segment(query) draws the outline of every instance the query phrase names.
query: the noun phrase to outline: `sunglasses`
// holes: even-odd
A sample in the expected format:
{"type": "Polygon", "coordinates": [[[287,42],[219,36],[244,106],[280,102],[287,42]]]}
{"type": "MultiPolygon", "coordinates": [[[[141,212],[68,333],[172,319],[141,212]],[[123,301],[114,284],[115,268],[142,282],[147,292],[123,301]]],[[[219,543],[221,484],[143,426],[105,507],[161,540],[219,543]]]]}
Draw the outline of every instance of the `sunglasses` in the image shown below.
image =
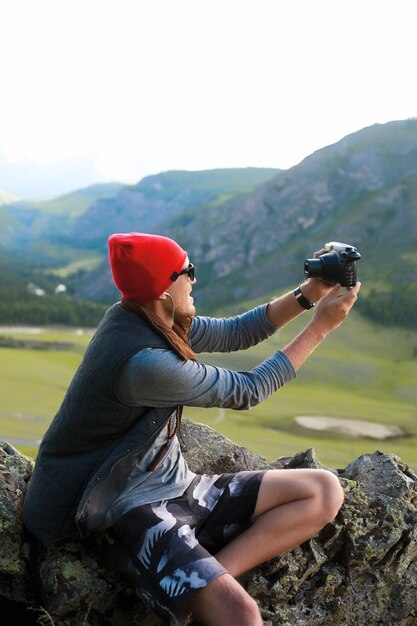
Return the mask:
{"type": "Polygon", "coordinates": [[[182,270],[179,273],[174,271],[170,278],[170,280],[174,282],[175,281],[179,278],[179,276],[186,274],[187,274],[192,282],[195,278],[195,266],[191,263],[189,263],[188,267],[182,270]]]}

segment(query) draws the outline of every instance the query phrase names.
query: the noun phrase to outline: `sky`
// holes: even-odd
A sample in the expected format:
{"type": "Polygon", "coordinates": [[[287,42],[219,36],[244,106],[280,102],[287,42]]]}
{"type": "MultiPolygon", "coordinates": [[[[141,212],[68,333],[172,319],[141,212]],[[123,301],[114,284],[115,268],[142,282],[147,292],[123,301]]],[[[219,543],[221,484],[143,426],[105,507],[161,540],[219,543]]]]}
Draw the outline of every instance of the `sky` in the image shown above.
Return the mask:
{"type": "Polygon", "coordinates": [[[417,2],[412,0],[0,0],[0,188],[23,198],[51,197],[100,182],[136,183],[147,175],[175,169],[194,170],[236,167],[270,167],[287,169],[315,151],[372,124],[417,117],[416,61],[417,57],[416,19],[417,2]]]}

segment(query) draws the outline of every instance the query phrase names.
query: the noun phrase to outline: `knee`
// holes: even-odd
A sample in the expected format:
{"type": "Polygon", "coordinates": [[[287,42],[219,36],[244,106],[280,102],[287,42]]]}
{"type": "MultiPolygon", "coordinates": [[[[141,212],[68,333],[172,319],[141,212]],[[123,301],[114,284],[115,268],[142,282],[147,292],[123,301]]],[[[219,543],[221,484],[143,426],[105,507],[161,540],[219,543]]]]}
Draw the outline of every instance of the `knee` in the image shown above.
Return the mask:
{"type": "Polygon", "coordinates": [[[260,613],[259,608],[255,600],[245,593],[245,596],[240,598],[239,607],[235,613],[236,617],[236,622],[234,623],[244,626],[261,626],[263,623],[260,613]]]}
{"type": "MultiPolygon", "coordinates": [[[[232,625],[241,626],[262,626],[263,622],[261,616],[259,608],[255,600],[242,588],[238,590],[235,589],[233,593],[229,596],[227,604],[227,611],[229,611],[229,615],[227,619],[228,626],[232,625]]],[[[226,614],[226,606],[225,608],[224,614],[226,614]]]]}
{"type": "Polygon", "coordinates": [[[322,526],[332,521],[336,516],[343,504],[344,500],[344,491],[336,475],[327,470],[316,470],[319,472],[318,479],[318,497],[320,501],[320,514],[322,526]]]}
{"type": "Polygon", "coordinates": [[[192,614],[193,618],[204,624],[211,626],[262,626],[263,622],[261,616],[257,603],[231,575],[227,574],[223,574],[212,581],[205,587],[199,590],[194,597],[186,604],[186,610],[192,614]]]}

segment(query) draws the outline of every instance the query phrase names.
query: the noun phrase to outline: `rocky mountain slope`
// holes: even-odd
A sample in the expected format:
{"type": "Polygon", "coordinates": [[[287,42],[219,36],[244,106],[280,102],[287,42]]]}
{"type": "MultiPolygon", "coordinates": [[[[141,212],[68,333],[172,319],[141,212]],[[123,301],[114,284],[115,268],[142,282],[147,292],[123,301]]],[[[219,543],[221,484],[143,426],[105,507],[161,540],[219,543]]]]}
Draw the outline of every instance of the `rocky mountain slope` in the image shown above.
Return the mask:
{"type": "Polygon", "coordinates": [[[184,171],[172,171],[147,177],[134,186],[125,186],[114,199],[107,200],[99,199],[72,225],[72,236],[79,240],[99,245],[111,232],[127,232],[134,230],[145,232],[157,232],[165,227],[165,222],[185,213],[192,215],[204,212],[205,208],[223,204],[226,199],[250,192],[259,185],[277,175],[279,170],[259,168],[243,168],[241,169],[224,169],[192,172],[184,171]]]}
{"type": "MultiPolygon", "coordinates": [[[[417,291],[414,286],[417,275],[417,120],[406,120],[366,128],[312,154],[296,166],[276,176],[245,195],[177,212],[157,222],[131,219],[124,225],[135,230],[145,226],[151,231],[174,237],[186,248],[197,267],[199,283],[195,291],[198,301],[205,310],[219,308],[225,304],[262,296],[287,285],[292,285],[303,281],[303,261],[328,240],[337,240],[357,246],[362,255],[357,274],[364,284],[362,309],[382,321],[412,323],[405,310],[415,310],[417,303],[417,291]],[[404,306],[394,310],[394,304],[400,298],[404,306]]],[[[85,297],[89,294],[98,299],[117,297],[106,262],[95,273],[82,277],[77,287],[79,294],[85,297]]]]}
{"type": "Polygon", "coordinates": [[[23,244],[48,245],[52,240],[75,247],[81,242],[86,242],[88,247],[100,246],[109,233],[131,229],[137,224],[136,230],[156,230],[165,219],[190,208],[198,209],[208,203],[218,203],[239,193],[248,193],[260,184],[278,174],[279,170],[264,168],[241,168],[237,169],[212,170],[196,172],[174,171],[146,177],[136,185],[123,185],[119,183],[97,184],[59,197],[44,200],[4,203],[2,221],[7,230],[7,219],[16,226],[8,238],[0,233],[0,243],[7,248],[23,244]]]}
{"type": "Polygon", "coordinates": [[[187,222],[171,221],[166,228],[190,250],[208,288],[200,285],[198,296],[215,304],[227,298],[253,297],[302,278],[303,255],[310,254],[328,240],[338,240],[356,245],[364,257],[359,266],[360,276],[383,291],[395,280],[404,287],[417,279],[417,258],[415,254],[417,239],[417,119],[367,128],[313,154],[297,165],[259,188],[242,201],[234,201],[197,215],[187,222]],[[217,282],[214,300],[209,295],[211,282],[217,282]]]}

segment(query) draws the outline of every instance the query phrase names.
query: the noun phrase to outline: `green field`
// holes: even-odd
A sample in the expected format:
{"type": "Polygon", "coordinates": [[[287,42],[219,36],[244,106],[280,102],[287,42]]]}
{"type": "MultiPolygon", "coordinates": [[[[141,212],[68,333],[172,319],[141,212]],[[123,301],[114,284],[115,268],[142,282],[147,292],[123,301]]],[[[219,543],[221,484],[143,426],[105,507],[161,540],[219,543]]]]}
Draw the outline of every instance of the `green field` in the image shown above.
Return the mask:
{"type": "MultiPolygon", "coordinates": [[[[269,461],[313,447],[321,461],[327,466],[343,468],[360,455],[378,450],[395,453],[417,471],[417,332],[378,326],[365,320],[353,311],[347,321],[326,339],[300,370],[296,379],[275,394],[267,401],[249,411],[185,408],[185,416],[212,426],[231,439],[266,457],[269,461]],[[382,441],[369,438],[358,438],[304,429],[294,423],[294,417],[299,415],[340,417],[400,426],[406,435],[382,441]]],[[[11,329],[0,329],[0,335],[4,336],[49,343],[50,349],[22,348],[0,348],[0,439],[8,441],[23,452],[35,458],[38,449],[33,443],[41,438],[60,403],[92,333],[90,329],[81,334],[70,328],[55,328],[34,334],[11,329]],[[69,347],[58,346],[52,342],[69,342],[69,347]]],[[[240,370],[252,367],[273,351],[282,347],[300,330],[305,319],[304,314],[266,342],[245,352],[223,355],[202,355],[201,360],[240,370]]]]}

